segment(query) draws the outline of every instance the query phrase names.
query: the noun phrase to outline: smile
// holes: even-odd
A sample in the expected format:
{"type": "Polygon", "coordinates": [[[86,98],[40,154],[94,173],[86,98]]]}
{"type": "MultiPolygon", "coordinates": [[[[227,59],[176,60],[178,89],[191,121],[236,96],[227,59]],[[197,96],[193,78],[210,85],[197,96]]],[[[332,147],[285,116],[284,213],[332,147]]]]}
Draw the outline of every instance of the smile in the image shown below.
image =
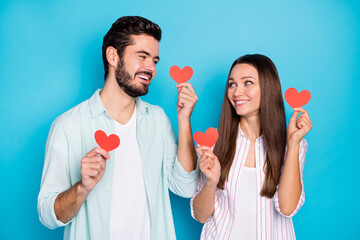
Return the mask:
{"type": "Polygon", "coordinates": [[[144,82],[148,84],[151,78],[150,76],[143,74],[139,74],[135,76],[142,80],[142,82],[144,82]]]}
{"type": "Polygon", "coordinates": [[[249,102],[251,100],[239,100],[235,101],[235,102],[237,106],[242,105],[243,105],[249,102]]]}

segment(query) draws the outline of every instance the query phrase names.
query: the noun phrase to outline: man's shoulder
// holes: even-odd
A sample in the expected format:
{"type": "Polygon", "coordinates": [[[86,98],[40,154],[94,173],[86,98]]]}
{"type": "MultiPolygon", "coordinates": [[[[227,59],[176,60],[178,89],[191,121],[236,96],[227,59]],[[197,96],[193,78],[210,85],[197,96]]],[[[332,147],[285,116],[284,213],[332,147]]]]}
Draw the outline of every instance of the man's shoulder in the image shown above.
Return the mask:
{"type": "Polygon", "coordinates": [[[73,107],[60,115],[54,120],[53,125],[60,126],[65,128],[72,127],[77,127],[77,126],[82,124],[82,120],[90,115],[89,100],[91,99],[88,99],[73,107]]]}

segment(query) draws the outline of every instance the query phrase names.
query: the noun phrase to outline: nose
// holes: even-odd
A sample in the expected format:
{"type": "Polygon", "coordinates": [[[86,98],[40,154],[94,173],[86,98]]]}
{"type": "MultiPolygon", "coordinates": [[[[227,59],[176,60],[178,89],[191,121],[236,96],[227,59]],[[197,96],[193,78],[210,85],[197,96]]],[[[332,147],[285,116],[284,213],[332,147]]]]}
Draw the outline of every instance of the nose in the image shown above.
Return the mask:
{"type": "Polygon", "coordinates": [[[244,89],[240,86],[238,85],[235,90],[234,92],[234,96],[237,97],[245,94],[242,93],[244,93],[244,89]]]}
{"type": "Polygon", "coordinates": [[[151,59],[150,58],[146,61],[145,68],[146,70],[151,72],[156,73],[156,66],[155,62],[151,59]]]}

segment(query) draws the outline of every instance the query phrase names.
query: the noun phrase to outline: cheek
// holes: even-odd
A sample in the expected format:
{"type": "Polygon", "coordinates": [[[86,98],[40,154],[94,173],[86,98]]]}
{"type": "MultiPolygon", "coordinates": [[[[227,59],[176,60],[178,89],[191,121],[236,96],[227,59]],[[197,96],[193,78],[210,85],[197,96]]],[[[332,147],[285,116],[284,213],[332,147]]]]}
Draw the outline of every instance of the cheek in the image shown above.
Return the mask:
{"type": "Polygon", "coordinates": [[[260,102],[261,92],[260,94],[260,89],[254,89],[251,91],[251,95],[253,99],[254,100],[258,102],[260,102]]]}
{"type": "Polygon", "coordinates": [[[232,101],[233,92],[230,90],[228,90],[227,93],[227,97],[230,102],[232,101]]]}

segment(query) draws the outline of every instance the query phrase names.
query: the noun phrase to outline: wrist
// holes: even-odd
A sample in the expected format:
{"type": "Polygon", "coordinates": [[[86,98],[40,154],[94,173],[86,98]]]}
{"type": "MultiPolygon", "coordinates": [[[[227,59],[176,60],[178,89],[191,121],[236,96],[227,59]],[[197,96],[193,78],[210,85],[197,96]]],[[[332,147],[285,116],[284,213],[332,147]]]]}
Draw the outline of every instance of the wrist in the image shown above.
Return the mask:
{"type": "Polygon", "coordinates": [[[178,124],[179,126],[183,126],[186,127],[191,125],[190,122],[190,117],[182,117],[178,116],[178,124]]]}
{"type": "Polygon", "coordinates": [[[80,180],[77,184],[77,188],[76,189],[79,194],[87,196],[91,191],[91,189],[87,189],[82,183],[80,180]]]}
{"type": "Polygon", "coordinates": [[[300,146],[300,141],[294,140],[288,140],[287,143],[287,147],[289,152],[291,149],[295,149],[299,150],[300,146]]]}
{"type": "Polygon", "coordinates": [[[216,189],[218,182],[210,181],[212,180],[207,180],[206,184],[204,185],[210,188],[216,189]]]}

